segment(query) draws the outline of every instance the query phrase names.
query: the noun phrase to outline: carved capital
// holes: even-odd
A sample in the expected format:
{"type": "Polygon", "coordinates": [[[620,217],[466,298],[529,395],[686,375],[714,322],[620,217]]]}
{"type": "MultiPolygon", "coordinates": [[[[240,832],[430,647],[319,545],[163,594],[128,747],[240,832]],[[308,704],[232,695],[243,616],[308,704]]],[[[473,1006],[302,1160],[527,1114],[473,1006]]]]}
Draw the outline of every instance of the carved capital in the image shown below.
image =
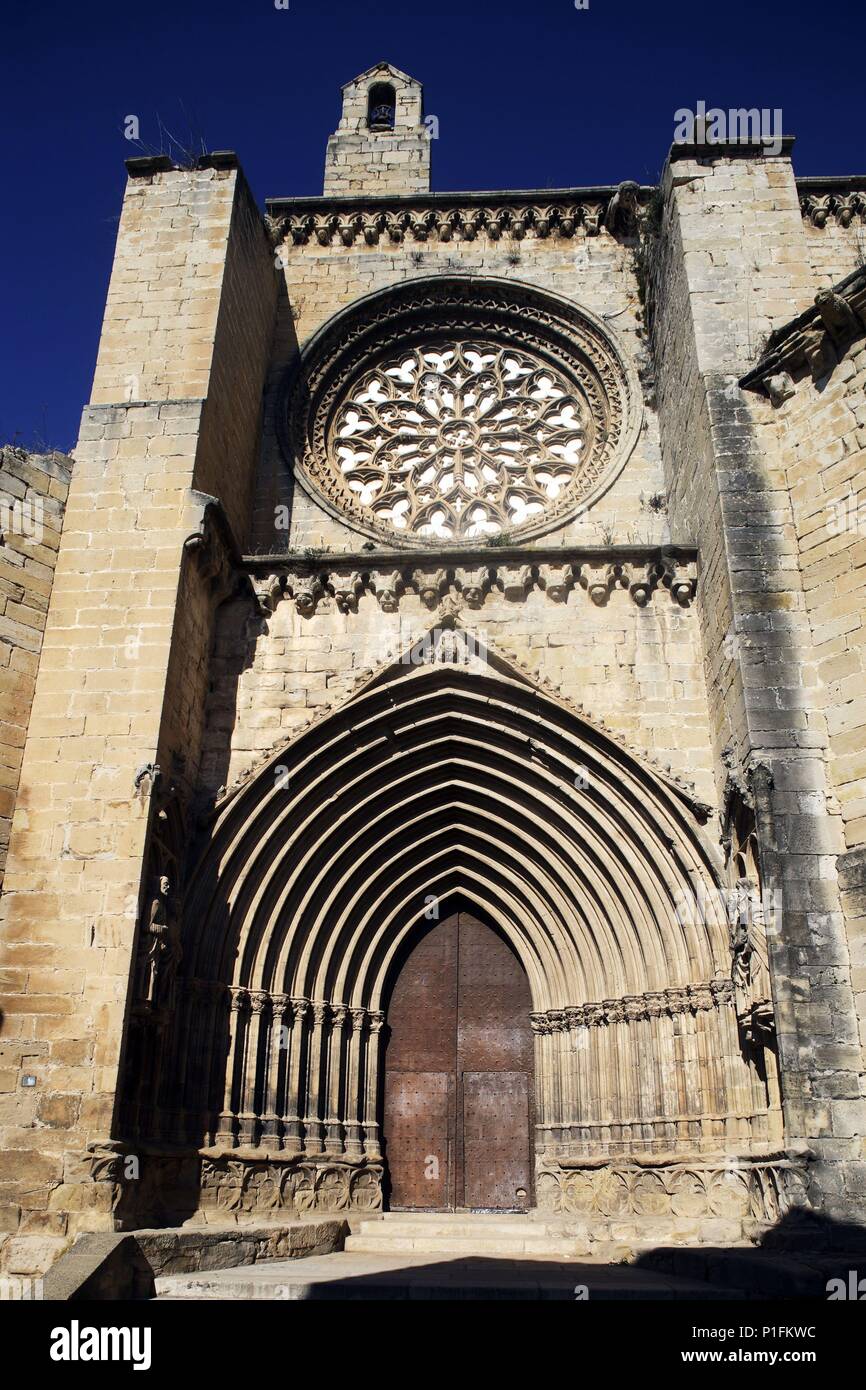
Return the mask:
{"type": "Polygon", "coordinates": [[[309,1001],[301,998],[292,998],[290,1002],[294,1021],[297,1024],[302,1024],[309,1012],[311,1006],[309,1001]]]}

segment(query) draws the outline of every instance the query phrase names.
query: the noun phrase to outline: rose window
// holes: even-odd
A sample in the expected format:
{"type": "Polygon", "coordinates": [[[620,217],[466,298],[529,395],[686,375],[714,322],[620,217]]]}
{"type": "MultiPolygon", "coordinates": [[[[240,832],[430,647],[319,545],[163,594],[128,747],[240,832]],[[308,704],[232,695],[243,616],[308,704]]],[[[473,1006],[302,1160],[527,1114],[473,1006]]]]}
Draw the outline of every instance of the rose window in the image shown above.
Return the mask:
{"type": "Polygon", "coordinates": [[[402,532],[445,540],[484,538],[543,515],[554,502],[575,489],[592,424],[584,402],[559,374],[518,349],[480,342],[419,347],[386,361],[363,377],[334,416],[330,443],[344,483],[376,520],[402,532]]]}
{"type": "Polygon", "coordinates": [[[438,276],[402,284],[364,298],[327,322],[302,350],[288,373],[277,419],[281,445],[302,489],[321,507],[356,532],[387,545],[414,548],[475,546],[545,535],[593,505],[619,473],[636,442],[641,426],[642,402],[638,378],[606,325],[583,309],[537,289],[474,276],[438,276]]]}

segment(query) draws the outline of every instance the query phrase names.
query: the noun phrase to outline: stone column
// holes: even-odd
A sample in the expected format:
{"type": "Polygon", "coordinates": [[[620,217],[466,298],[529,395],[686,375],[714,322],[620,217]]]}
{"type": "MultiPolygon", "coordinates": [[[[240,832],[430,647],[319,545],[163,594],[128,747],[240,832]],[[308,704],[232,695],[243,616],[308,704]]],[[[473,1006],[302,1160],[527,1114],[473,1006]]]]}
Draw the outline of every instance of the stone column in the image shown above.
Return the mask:
{"type": "Polygon", "coordinates": [[[378,1095],[381,1048],[381,1037],[385,1022],[385,1015],[380,1012],[369,1012],[368,1017],[365,1063],[364,1098],[364,1151],[367,1157],[377,1159],[381,1158],[380,1137],[380,1128],[378,1118],[378,1095]]]}
{"type": "Polygon", "coordinates": [[[348,1014],[346,1006],[336,1005],[330,1009],[330,1025],[327,1052],[327,1113],[325,1121],[325,1150],[329,1153],[339,1154],[343,1152],[343,1126],[340,1111],[340,1096],[343,1031],[348,1014]]]}
{"type": "Polygon", "coordinates": [[[325,1003],[312,1003],[312,1027],[309,1040],[306,1104],[304,1119],[304,1152],[315,1156],[323,1152],[323,1128],[321,1112],[322,1097],[323,1033],[327,1023],[328,1007],[325,1003]]]}
{"type": "Polygon", "coordinates": [[[345,1110],[346,1128],[346,1142],[345,1146],[347,1155],[354,1158],[361,1158],[364,1152],[363,1139],[363,1096],[360,1083],[362,1053],[364,1032],[367,1016],[366,1010],[354,1007],[350,1010],[351,1022],[351,1031],[349,1045],[345,1110]]]}
{"type": "Polygon", "coordinates": [[[215,1143],[234,1147],[237,1141],[237,1107],[242,1090],[244,1070],[244,1051],[247,1028],[249,998],[246,990],[236,988],[231,990],[230,1013],[230,1028],[226,1064],[223,1106],[219,1118],[215,1143]]]}
{"type": "Polygon", "coordinates": [[[305,1108],[305,1078],[304,1067],[305,1029],[310,1009],[309,1001],[295,998],[291,1000],[292,1026],[287,1074],[287,1105],[284,1132],[284,1147],[288,1152],[299,1153],[304,1150],[302,1115],[305,1108]]]}
{"type": "Polygon", "coordinates": [[[270,997],[264,991],[252,991],[249,996],[250,1011],[245,1040],[244,1058],[242,1068],[242,1093],[239,1099],[240,1114],[238,1118],[240,1143],[254,1145],[257,1138],[256,1088],[260,1048],[265,1032],[266,1012],[270,997]]]}
{"type": "Polygon", "coordinates": [[[282,1125],[283,1104],[280,1092],[281,1065],[284,1061],[284,1042],[288,1035],[285,1025],[285,1020],[290,1001],[285,994],[274,994],[271,1000],[271,1012],[264,1087],[262,1102],[262,1123],[261,1146],[272,1151],[279,1150],[282,1125]]]}

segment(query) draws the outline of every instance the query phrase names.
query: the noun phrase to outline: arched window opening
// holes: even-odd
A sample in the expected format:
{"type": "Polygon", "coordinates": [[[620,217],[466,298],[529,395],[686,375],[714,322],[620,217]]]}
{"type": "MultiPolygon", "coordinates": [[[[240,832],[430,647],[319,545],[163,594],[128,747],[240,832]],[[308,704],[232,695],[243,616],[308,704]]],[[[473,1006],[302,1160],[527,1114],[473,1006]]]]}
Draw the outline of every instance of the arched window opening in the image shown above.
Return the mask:
{"type": "Polygon", "coordinates": [[[377,83],[370,88],[368,102],[368,127],[372,130],[393,130],[395,125],[396,101],[396,94],[393,85],[382,83],[377,83]]]}

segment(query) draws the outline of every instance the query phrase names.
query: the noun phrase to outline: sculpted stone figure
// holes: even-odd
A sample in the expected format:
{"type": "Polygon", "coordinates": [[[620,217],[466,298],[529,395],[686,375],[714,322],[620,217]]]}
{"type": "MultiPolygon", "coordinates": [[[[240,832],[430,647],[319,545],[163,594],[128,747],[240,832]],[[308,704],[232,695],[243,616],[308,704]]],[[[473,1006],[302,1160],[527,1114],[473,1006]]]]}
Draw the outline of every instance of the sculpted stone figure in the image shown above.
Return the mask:
{"type": "Polygon", "coordinates": [[[817,293],[814,301],[826,330],[835,341],[853,336],[859,330],[859,322],[853,308],[842,296],[830,289],[824,288],[817,293]]]}
{"type": "Polygon", "coordinates": [[[732,957],[732,976],[737,1017],[749,1042],[762,1044],[771,1037],[775,1030],[763,910],[758,889],[749,878],[740,877],[735,885],[733,907],[729,926],[732,957]]]}
{"type": "Polygon", "coordinates": [[[174,1010],[177,972],[182,955],[170,882],[166,875],[160,875],[149,906],[146,928],[142,938],[139,978],[139,1000],[153,1009],[174,1010]]]}
{"type": "Polygon", "coordinates": [[[637,229],[639,185],[633,181],[623,181],[618,187],[608,206],[605,218],[605,228],[613,234],[634,235],[637,229]]]}

